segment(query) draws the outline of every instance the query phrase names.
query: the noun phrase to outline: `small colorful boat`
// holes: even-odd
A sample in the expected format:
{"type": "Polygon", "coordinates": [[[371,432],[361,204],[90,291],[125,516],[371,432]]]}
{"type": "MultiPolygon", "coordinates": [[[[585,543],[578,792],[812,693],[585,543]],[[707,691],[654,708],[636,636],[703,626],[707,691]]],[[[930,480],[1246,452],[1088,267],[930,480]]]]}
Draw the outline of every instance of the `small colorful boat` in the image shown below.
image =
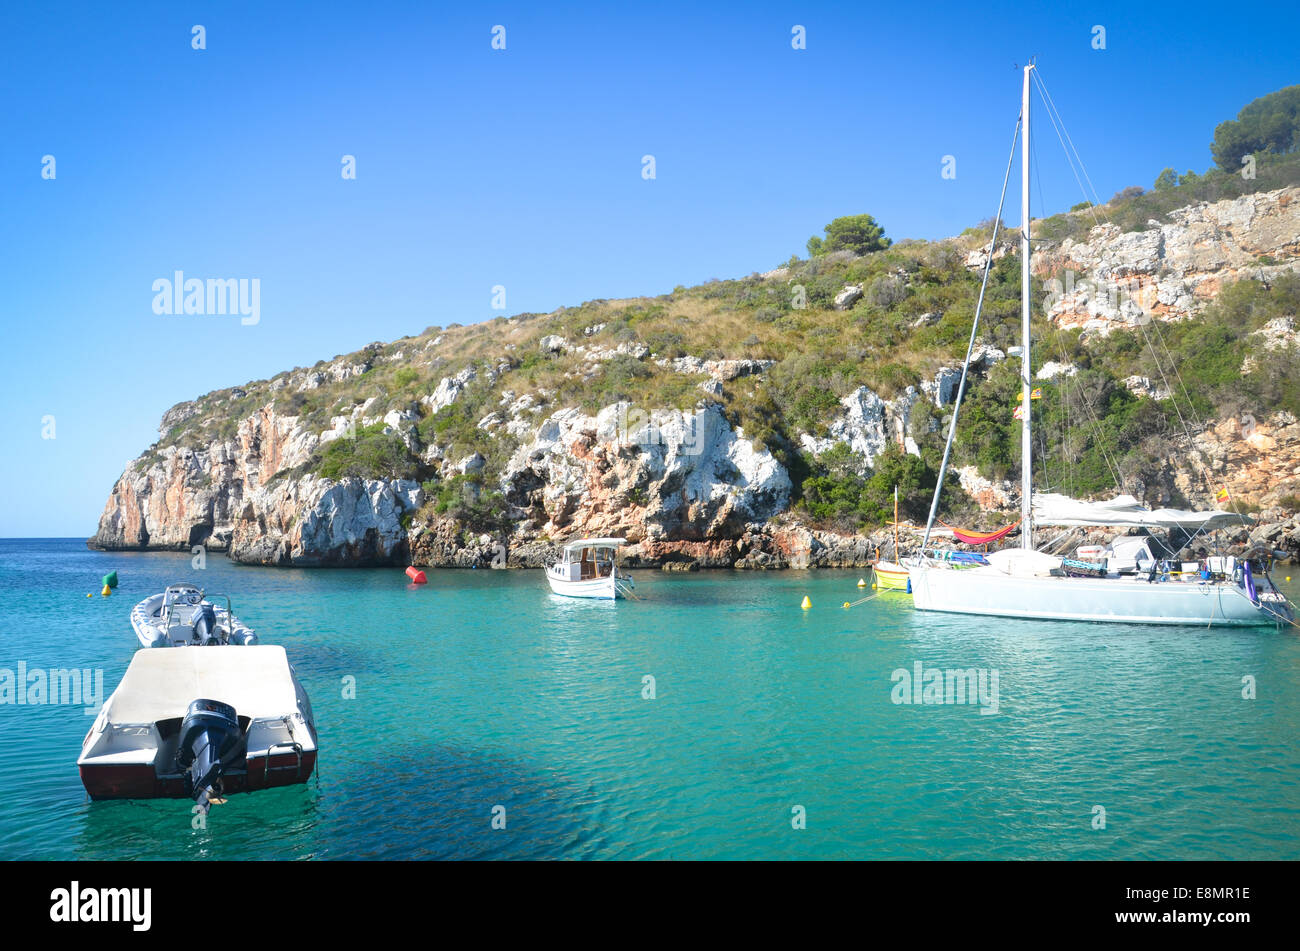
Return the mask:
{"type": "Polygon", "coordinates": [[[872,566],[875,574],[877,590],[901,590],[906,591],[908,587],[909,574],[907,568],[894,562],[884,561],[878,561],[872,566]]]}
{"type": "MultiPolygon", "coordinates": [[[[877,591],[897,590],[904,591],[909,591],[909,576],[908,569],[896,561],[883,561],[878,558],[873,565],[876,580],[875,585],[877,591]]],[[[898,512],[898,490],[896,485],[894,491],[894,558],[899,559],[898,512]]]]}

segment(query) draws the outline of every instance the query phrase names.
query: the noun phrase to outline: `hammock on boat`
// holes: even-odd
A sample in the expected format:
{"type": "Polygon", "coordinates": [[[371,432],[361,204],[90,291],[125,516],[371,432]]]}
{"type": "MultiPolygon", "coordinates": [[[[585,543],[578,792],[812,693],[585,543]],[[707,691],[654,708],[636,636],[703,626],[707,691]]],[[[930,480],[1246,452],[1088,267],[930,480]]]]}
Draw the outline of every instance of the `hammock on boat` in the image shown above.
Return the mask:
{"type": "Polygon", "coordinates": [[[1000,540],[1018,527],[1020,523],[1019,518],[1017,521],[996,531],[984,533],[966,531],[941,522],[945,527],[950,529],[957,540],[970,545],[980,545],[989,544],[1000,540]]]}

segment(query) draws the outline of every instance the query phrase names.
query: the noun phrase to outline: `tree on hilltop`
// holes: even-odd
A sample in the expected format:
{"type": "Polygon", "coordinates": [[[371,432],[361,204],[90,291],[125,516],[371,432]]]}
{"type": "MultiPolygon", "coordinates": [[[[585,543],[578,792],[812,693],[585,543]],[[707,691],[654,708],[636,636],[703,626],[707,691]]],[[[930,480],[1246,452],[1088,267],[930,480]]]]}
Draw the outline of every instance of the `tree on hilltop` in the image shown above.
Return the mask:
{"type": "Polygon", "coordinates": [[[1213,159],[1224,172],[1240,172],[1242,157],[1258,152],[1288,153],[1300,148],[1300,85],[1293,85],[1255,99],[1240,111],[1236,120],[1225,121],[1216,127],[1211,149],[1213,159]]]}
{"type": "Polygon", "coordinates": [[[884,237],[884,229],[868,214],[837,217],[824,227],[825,237],[812,236],[807,243],[808,254],[813,257],[835,251],[846,250],[861,255],[885,249],[891,245],[890,239],[884,237]]]}

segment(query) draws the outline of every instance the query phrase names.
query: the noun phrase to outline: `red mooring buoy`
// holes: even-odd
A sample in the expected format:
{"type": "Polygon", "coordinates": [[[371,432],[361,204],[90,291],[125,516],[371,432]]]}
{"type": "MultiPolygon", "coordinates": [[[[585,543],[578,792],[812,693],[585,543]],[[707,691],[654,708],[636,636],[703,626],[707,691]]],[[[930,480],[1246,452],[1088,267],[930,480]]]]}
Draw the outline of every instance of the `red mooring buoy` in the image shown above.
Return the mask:
{"type": "Polygon", "coordinates": [[[427,583],[425,572],[418,570],[413,566],[409,566],[405,571],[406,574],[414,584],[423,584],[427,583]]]}

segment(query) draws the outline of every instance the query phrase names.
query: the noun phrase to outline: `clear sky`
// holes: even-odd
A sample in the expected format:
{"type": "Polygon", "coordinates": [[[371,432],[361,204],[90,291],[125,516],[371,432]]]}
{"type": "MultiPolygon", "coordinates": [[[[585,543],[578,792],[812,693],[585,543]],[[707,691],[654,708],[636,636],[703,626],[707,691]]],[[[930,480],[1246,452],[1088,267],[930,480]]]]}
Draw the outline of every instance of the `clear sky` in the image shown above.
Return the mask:
{"type": "MultiPolygon", "coordinates": [[[[943,238],[993,214],[1019,99],[1017,65],[1034,56],[1103,199],[1131,183],[1148,187],[1162,168],[1205,170],[1214,127],[1253,98],[1298,81],[1300,6],[1289,4],[1126,3],[637,4],[233,3],[41,3],[0,11],[0,185],[3,195],[0,311],[5,339],[0,433],[0,536],[89,536],[122,466],[156,439],[159,416],[176,402],[413,332],[492,317],[492,287],[506,287],[506,313],[542,312],[596,298],[647,294],[778,266],[836,215],[871,212],[893,238],[943,238]],[[261,318],[155,315],[153,282],[178,270],[194,278],[258,278],[261,318]],[[342,156],[355,155],[356,180],[342,178],[342,156]],[[193,25],[205,26],[206,50],[192,49],[193,25]],[[956,158],[956,179],[940,177],[944,155],[956,158]],[[792,49],[794,26],[806,28],[806,50],[792,49]],[[642,156],[654,155],[656,178],[642,178],[642,156]],[[505,50],[491,48],[495,25],[505,26],[505,50]],[[54,155],[55,178],[42,178],[43,156],[54,155]],[[1105,27],[1105,50],[1093,49],[1094,26],[1105,27]]],[[[1047,213],[1082,200],[1047,123],[1034,134],[1047,213]]]]}

